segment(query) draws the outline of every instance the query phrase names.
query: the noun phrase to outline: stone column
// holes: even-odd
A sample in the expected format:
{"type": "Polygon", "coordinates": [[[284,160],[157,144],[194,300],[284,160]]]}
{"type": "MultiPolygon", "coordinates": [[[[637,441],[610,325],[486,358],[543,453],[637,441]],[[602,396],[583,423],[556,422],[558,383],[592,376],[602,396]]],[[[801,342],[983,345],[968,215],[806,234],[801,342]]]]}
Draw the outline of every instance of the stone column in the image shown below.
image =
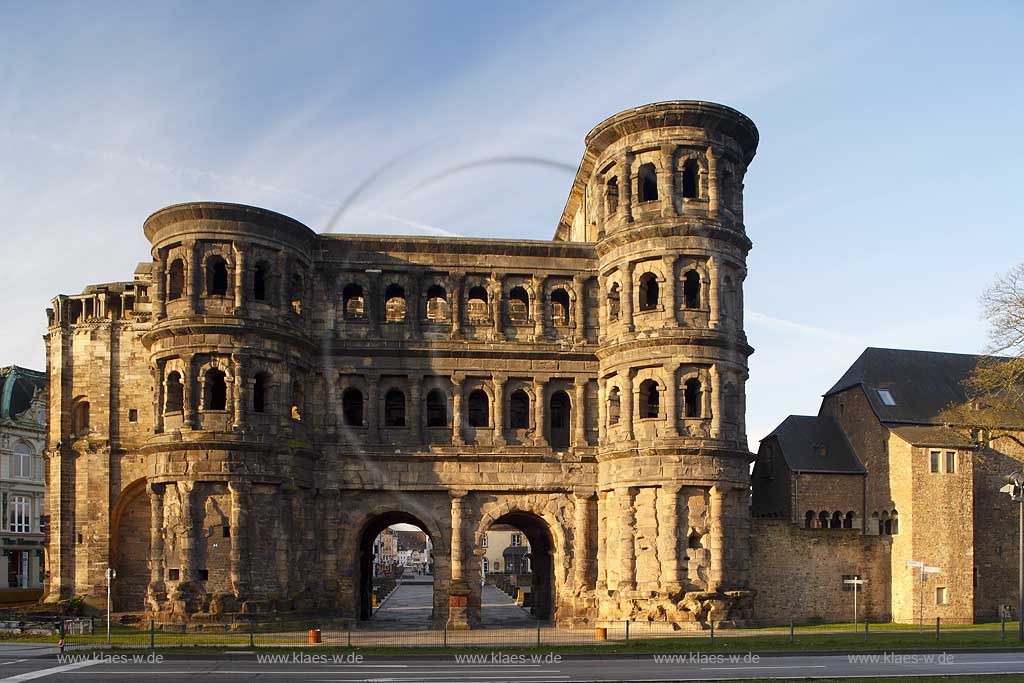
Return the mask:
{"type": "Polygon", "coordinates": [[[407,294],[406,311],[407,320],[410,325],[410,336],[415,339],[419,339],[421,332],[421,313],[423,306],[420,296],[420,284],[418,278],[413,276],[410,281],[410,288],[407,294]]]}
{"type": "Polygon", "coordinates": [[[545,381],[540,379],[535,379],[533,384],[535,397],[534,403],[535,423],[535,445],[540,446],[548,446],[548,441],[546,434],[546,403],[544,395],[545,381]]]}
{"type": "Polygon", "coordinates": [[[493,333],[495,340],[503,340],[502,302],[503,288],[501,277],[496,273],[492,273],[491,277],[493,284],[491,299],[492,320],[493,326],[493,333]]]}
{"type": "Polygon", "coordinates": [[[625,438],[628,442],[634,440],[634,426],[633,422],[634,408],[634,395],[633,380],[636,370],[631,368],[625,373],[624,380],[623,394],[620,406],[621,418],[626,431],[625,438]]]}
{"type": "Polygon", "coordinates": [[[717,485],[710,489],[710,565],[708,587],[709,592],[715,592],[720,590],[724,582],[724,539],[723,518],[724,490],[717,485]]]}
{"type": "Polygon", "coordinates": [[[234,274],[234,306],[236,314],[244,314],[246,303],[245,277],[246,273],[246,252],[244,244],[235,241],[234,246],[235,263],[234,274]]]}
{"type": "Polygon", "coordinates": [[[493,412],[493,441],[496,446],[501,446],[505,445],[504,430],[505,423],[504,416],[504,390],[507,377],[503,375],[494,375],[492,379],[494,391],[493,412]]]}
{"type": "Polygon", "coordinates": [[[630,262],[625,265],[622,281],[622,287],[620,311],[622,320],[628,332],[633,332],[635,328],[633,315],[634,307],[633,283],[634,269],[634,264],[630,262]]]}
{"type": "Polygon", "coordinates": [[[635,195],[632,190],[631,164],[634,156],[628,152],[619,157],[619,166],[621,167],[620,204],[623,208],[627,224],[635,221],[633,216],[635,195]]]}
{"type": "Polygon", "coordinates": [[[717,161],[713,148],[709,146],[706,153],[708,172],[708,207],[709,215],[714,218],[719,214],[718,194],[717,161]]]}
{"type": "Polygon", "coordinates": [[[534,296],[532,302],[534,322],[534,337],[536,342],[542,340],[544,332],[544,307],[543,303],[544,297],[544,277],[539,275],[534,275],[533,281],[534,296]]]}
{"type": "Polygon", "coordinates": [[[714,256],[710,256],[708,260],[709,293],[708,294],[710,311],[709,312],[709,327],[712,329],[717,329],[721,326],[720,319],[721,307],[720,296],[718,270],[718,259],[714,256]]]}
{"type": "MultiPolygon", "coordinates": [[[[155,320],[160,320],[166,317],[166,257],[163,250],[158,250],[157,257],[154,263],[152,276],[153,286],[153,292],[151,297],[155,320]]],[[[63,307],[58,307],[59,312],[63,307]]]]}
{"type": "Polygon", "coordinates": [[[231,543],[229,561],[230,578],[235,598],[241,601],[248,597],[249,591],[249,575],[248,570],[250,566],[249,551],[248,520],[250,501],[251,484],[246,481],[229,481],[228,485],[231,501],[229,524],[231,543]]]}
{"type": "Polygon", "coordinates": [[[196,588],[193,584],[198,578],[198,567],[196,567],[196,541],[197,531],[194,516],[194,490],[195,482],[189,481],[178,481],[177,485],[181,504],[180,511],[181,525],[184,533],[179,540],[181,551],[180,581],[179,588],[183,588],[187,591],[196,588]]]}
{"type": "Polygon", "coordinates": [[[464,445],[461,431],[463,422],[462,411],[462,377],[453,375],[451,379],[454,386],[453,391],[452,430],[452,441],[453,445],[460,446],[464,445]]]}
{"type": "Polygon", "coordinates": [[[596,591],[608,591],[607,577],[608,564],[607,559],[607,544],[606,539],[609,532],[609,526],[607,518],[608,510],[608,492],[598,492],[597,503],[598,526],[597,541],[597,566],[596,591]]]}
{"type": "Polygon", "coordinates": [[[451,494],[451,556],[450,560],[451,576],[449,603],[448,628],[465,629],[469,628],[468,599],[471,591],[466,580],[464,569],[463,525],[466,491],[454,490],[451,494]]]}
{"type": "Polygon", "coordinates": [[[619,534],[617,540],[619,544],[620,569],[618,591],[631,591],[636,589],[636,562],[634,529],[636,521],[635,510],[633,506],[633,489],[626,487],[615,489],[615,499],[618,503],[619,523],[619,534]]]}
{"type": "Polygon", "coordinates": [[[154,433],[162,433],[164,428],[165,383],[164,385],[165,367],[165,362],[161,361],[150,365],[150,372],[152,384],[154,388],[153,402],[154,418],[154,433]]]}
{"type": "Polygon", "coordinates": [[[277,287],[277,292],[280,308],[285,312],[290,311],[290,305],[288,289],[288,278],[287,269],[288,259],[287,252],[283,250],[278,253],[278,261],[276,281],[277,287]]]}
{"type": "Polygon", "coordinates": [[[680,367],[678,363],[669,363],[664,366],[666,377],[665,408],[666,412],[666,433],[667,437],[672,438],[679,436],[678,425],[678,387],[677,372],[680,367]]]}
{"type": "Polygon", "coordinates": [[[575,426],[574,445],[578,448],[587,446],[586,433],[586,387],[587,381],[585,378],[577,377],[574,384],[575,392],[575,426]]]}
{"type": "Polygon", "coordinates": [[[663,255],[666,275],[665,292],[666,311],[668,319],[674,327],[678,324],[677,280],[676,274],[678,255],[674,254],[663,255]]]}
{"type": "Polygon", "coordinates": [[[606,404],[607,398],[606,378],[598,378],[598,437],[599,445],[603,445],[606,443],[607,429],[607,408],[606,404]]]}
{"type": "Polygon", "coordinates": [[[189,314],[196,314],[199,310],[199,305],[201,281],[200,272],[201,269],[199,251],[199,243],[195,241],[185,242],[188,256],[188,288],[189,310],[189,314]]]}
{"type": "Polygon", "coordinates": [[[166,598],[165,571],[165,543],[164,500],[165,484],[149,484],[147,488],[150,505],[150,568],[151,576],[147,592],[147,600],[152,611],[157,611],[166,598]]]}
{"type": "Polygon", "coordinates": [[[585,305],[586,301],[586,281],[584,277],[580,276],[574,276],[573,280],[575,293],[576,297],[575,302],[575,325],[574,330],[576,343],[584,343],[586,340],[586,309],[585,305]]]}
{"type": "Polygon", "coordinates": [[[720,398],[722,393],[721,384],[721,376],[716,363],[710,367],[711,385],[710,391],[705,390],[707,395],[703,397],[702,417],[706,417],[706,412],[710,409],[711,425],[711,438],[716,439],[721,438],[722,428],[722,417],[720,407],[720,398]]]}
{"type": "Polygon", "coordinates": [[[381,335],[381,330],[383,302],[383,296],[380,271],[369,271],[369,285],[368,290],[365,294],[364,303],[365,309],[368,316],[370,333],[372,337],[379,338],[381,335]]]}
{"type": "Polygon", "coordinates": [[[660,590],[671,595],[681,592],[683,585],[680,578],[679,545],[679,530],[686,527],[685,519],[681,526],[678,504],[681,486],[677,484],[666,484],[661,487],[657,500],[661,508],[658,514],[658,524],[663,541],[661,569],[661,581],[660,590]]]}
{"type": "Polygon", "coordinates": [[[661,147],[662,182],[660,184],[659,200],[660,200],[662,216],[667,217],[675,216],[674,198],[675,190],[676,171],[674,161],[675,145],[666,144],[661,147]]]}
{"type": "Polygon", "coordinates": [[[380,441],[380,408],[379,385],[380,375],[373,373],[367,375],[366,379],[367,383],[367,443],[372,444],[378,444],[380,441]]]}
{"type": "Polygon", "coordinates": [[[462,317],[461,313],[462,303],[462,282],[465,275],[461,273],[452,273],[452,290],[450,311],[452,326],[452,338],[462,337],[462,317]]]}
{"type": "Polygon", "coordinates": [[[415,443],[418,444],[423,444],[423,409],[421,395],[423,377],[419,374],[409,375],[410,389],[410,412],[408,424],[410,428],[410,433],[415,443]]]}
{"type": "Polygon", "coordinates": [[[588,578],[590,570],[589,537],[591,513],[591,501],[594,495],[589,492],[574,492],[575,511],[573,537],[573,561],[575,573],[575,586],[577,590],[585,589],[588,585],[588,578]]]}
{"type": "MultiPolygon", "coordinates": [[[[232,357],[233,368],[232,397],[233,420],[232,427],[233,431],[244,431],[246,424],[246,412],[245,408],[246,384],[245,367],[244,360],[241,354],[235,353],[232,357]]],[[[301,410],[306,410],[304,405],[301,410]]]]}
{"type": "Polygon", "coordinates": [[[184,377],[182,377],[183,395],[182,414],[184,428],[195,428],[196,402],[196,398],[194,389],[196,380],[195,376],[194,357],[192,356],[183,357],[184,365],[184,377]]]}

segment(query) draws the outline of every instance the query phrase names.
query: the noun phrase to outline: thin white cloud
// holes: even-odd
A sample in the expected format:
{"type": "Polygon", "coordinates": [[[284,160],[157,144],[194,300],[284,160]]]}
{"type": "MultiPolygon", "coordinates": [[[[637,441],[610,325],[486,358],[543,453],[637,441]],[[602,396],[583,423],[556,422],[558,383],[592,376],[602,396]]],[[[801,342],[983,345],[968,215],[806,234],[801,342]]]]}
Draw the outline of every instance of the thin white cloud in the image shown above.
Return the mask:
{"type": "Polygon", "coordinates": [[[771,316],[755,311],[745,310],[746,319],[755,325],[783,332],[794,333],[803,336],[809,336],[847,342],[853,344],[862,344],[861,340],[847,334],[812,325],[771,316]]]}

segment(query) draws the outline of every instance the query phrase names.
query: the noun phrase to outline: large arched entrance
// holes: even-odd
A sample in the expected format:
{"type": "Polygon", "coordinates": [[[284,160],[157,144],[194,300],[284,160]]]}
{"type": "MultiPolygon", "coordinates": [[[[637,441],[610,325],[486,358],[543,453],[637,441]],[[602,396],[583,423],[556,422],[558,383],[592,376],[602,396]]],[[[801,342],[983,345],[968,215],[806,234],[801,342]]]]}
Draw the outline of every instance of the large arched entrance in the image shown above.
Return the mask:
{"type": "Polygon", "coordinates": [[[392,629],[405,628],[427,628],[433,623],[435,595],[434,542],[425,524],[410,513],[394,511],[378,515],[368,522],[360,536],[358,554],[359,581],[358,586],[358,614],[360,619],[378,621],[392,629]],[[375,594],[378,606],[393,590],[386,607],[375,612],[375,594]]]}
{"type": "Polygon", "coordinates": [[[114,506],[111,517],[111,565],[117,573],[112,585],[113,610],[120,612],[135,612],[144,610],[149,578],[148,562],[150,553],[150,506],[145,481],[140,479],[130,485],[122,492],[114,506]]]}
{"type": "Polygon", "coordinates": [[[484,535],[481,562],[484,575],[480,612],[480,623],[485,627],[513,626],[516,621],[529,620],[551,621],[553,617],[555,604],[554,545],[547,521],[532,512],[513,511],[500,516],[491,523],[484,535]],[[513,609],[504,596],[514,600],[522,591],[522,609],[513,609]]]}

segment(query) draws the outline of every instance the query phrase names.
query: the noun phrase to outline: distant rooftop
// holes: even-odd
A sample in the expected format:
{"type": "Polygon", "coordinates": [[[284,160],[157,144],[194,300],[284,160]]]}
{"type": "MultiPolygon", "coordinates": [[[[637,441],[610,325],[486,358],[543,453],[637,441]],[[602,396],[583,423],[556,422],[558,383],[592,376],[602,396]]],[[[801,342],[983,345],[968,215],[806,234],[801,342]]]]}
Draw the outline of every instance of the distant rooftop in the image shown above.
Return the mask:
{"type": "Polygon", "coordinates": [[[29,408],[37,390],[44,390],[46,385],[46,373],[27,369],[12,365],[7,367],[0,368],[0,419],[9,418],[15,418],[29,408]]]}

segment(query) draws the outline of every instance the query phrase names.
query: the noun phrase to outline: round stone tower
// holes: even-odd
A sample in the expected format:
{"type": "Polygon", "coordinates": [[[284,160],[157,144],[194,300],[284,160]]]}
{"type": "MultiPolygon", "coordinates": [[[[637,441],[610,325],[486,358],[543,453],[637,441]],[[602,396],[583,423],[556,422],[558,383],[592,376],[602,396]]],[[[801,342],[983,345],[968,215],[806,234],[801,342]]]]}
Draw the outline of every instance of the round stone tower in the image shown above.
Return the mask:
{"type": "Polygon", "coordinates": [[[758,132],[748,117],[720,104],[679,100],[627,110],[600,123],[587,137],[587,149],[577,182],[585,182],[573,229],[596,243],[601,302],[599,352],[599,530],[597,598],[598,615],[606,618],[643,617],[697,622],[742,620],[748,610],[748,467],[751,460],[744,424],[747,359],[752,352],[744,334],[742,288],[750,242],[744,231],[742,194],[743,178],[757,146],[758,132]]]}
{"type": "Polygon", "coordinates": [[[144,224],[154,260],[153,324],[143,338],[154,386],[154,430],[146,445],[151,524],[150,575],[146,592],[148,610],[162,618],[182,618],[191,613],[259,612],[269,604],[269,596],[296,592],[295,577],[277,567],[274,558],[289,557],[292,532],[310,512],[301,490],[310,488],[313,456],[310,423],[316,419],[304,398],[316,372],[308,365],[319,350],[309,331],[310,274],[316,234],[296,221],[271,211],[230,204],[204,202],[170,206],[152,215],[144,224]]]}

